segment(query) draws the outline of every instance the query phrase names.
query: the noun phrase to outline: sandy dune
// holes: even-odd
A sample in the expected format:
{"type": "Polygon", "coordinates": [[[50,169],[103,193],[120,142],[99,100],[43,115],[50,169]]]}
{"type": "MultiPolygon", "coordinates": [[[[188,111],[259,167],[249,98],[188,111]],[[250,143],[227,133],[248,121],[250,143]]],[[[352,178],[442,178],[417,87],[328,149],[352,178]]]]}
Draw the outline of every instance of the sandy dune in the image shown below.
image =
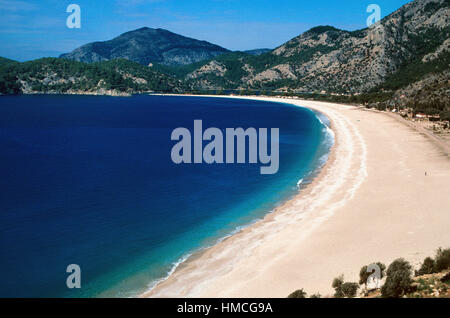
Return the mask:
{"type": "MultiPolygon", "coordinates": [[[[170,277],[142,296],[147,297],[285,297],[294,290],[303,288],[310,294],[318,292],[324,295],[332,295],[331,283],[333,278],[343,273],[348,281],[358,281],[358,274],[361,267],[375,261],[381,261],[388,264],[397,257],[403,257],[415,264],[428,255],[433,255],[437,246],[450,247],[450,157],[426,136],[385,114],[364,110],[354,107],[308,101],[285,100],[285,102],[305,106],[321,111],[331,119],[336,142],[328,163],[313,184],[261,221],[218,244],[196,255],[178,267],[170,277]]],[[[283,101],[279,99],[263,98],[267,100],[283,101]]]]}

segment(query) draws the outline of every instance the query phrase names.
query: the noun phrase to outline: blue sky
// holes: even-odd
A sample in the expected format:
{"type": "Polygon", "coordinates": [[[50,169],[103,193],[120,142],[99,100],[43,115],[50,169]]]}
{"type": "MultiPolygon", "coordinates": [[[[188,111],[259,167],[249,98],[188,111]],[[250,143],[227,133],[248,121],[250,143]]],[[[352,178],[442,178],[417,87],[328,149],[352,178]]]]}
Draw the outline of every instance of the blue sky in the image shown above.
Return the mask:
{"type": "Polygon", "coordinates": [[[242,50],[258,48],[274,48],[314,26],[321,25],[329,25],[348,30],[364,28],[369,14],[365,9],[372,3],[380,5],[382,18],[410,1],[408,0],[355,0],[335,1],[315,0],[311,1],[291,0],[113,0],[0,0],[0,56],[22,61],[48,56],[57,56],[70,51],[88,42],[108,40],[124,32],[145,26],[156,28],[164,28],[176,33],[217,44],[232,50],[242,50]],[[81,29],[69,29],[66,25],[67,16],[66,9],[69,4],[78,4],[81,8],[81,29]]]}

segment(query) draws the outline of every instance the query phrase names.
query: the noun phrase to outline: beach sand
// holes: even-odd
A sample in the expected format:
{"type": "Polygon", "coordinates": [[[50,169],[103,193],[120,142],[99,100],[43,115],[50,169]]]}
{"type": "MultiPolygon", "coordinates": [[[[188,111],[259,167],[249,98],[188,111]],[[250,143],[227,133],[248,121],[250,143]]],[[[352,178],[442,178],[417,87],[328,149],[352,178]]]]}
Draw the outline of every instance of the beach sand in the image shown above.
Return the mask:
{"type": "Polygon", "coordinates": [[[385,113],[370,111],[355,107],[319,102],[269,98],[252,98],[296,104],[317,110],[328,116],[331,121],[336,140],[328,162],[314,182],[296,196],[260,221],[210,248],[198,253],[179,266],[170,276],[142,297],[285,297],[297,289],[303,288],[308,294],[319,293],[325,296],[334,294],[331,284],[334,277],[344,273],[346,281],[358,281],[360,267],[379,261],[387,264],[402,256],[416,266],[427,256],[432,256],[438,247],[450,248],[450,158],[443,148],[426,136],[385,113]]]}

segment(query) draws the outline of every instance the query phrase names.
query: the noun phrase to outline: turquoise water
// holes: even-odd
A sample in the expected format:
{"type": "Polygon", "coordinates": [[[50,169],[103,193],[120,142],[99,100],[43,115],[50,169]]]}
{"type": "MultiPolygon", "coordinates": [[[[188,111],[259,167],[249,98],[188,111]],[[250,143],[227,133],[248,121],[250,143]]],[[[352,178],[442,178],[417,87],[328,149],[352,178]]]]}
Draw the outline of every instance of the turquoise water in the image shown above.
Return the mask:
{"type": "Polygon", "coordinates": [[[130,98],[85,96],[21,96],[0,98],[0,200],[1,257],[0,268],[3,275],[0,297],[127,297],[139,294],[167,275],[176,264],[196,250],[213,244],[224,237],[262,217],[298,191],[297,183],[303,179],[302,186],[307,184],[325,161],[333,140],[326,130],[327,119],[306,109],[285,104],[233,99],[189,97],[135,96],[130,98]],[[170,158],[171,147],[176,143],[170,140],[171,131],[178,127],[193,128],[194,119],[202,119],[204,128],[280,128],[280,169],[276,175],[260,175],[259,164],[206,165],[175,165],[170,158]],[[80,264],[82,289],[66,288],[66,267],[70,264],[80,264]]]}

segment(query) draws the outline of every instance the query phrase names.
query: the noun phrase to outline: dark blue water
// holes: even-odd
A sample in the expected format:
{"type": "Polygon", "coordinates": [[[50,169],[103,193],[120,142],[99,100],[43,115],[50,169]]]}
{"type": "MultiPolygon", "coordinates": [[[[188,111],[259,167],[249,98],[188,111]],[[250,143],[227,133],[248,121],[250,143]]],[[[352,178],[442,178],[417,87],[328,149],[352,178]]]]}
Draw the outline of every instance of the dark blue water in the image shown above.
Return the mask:
{"type": "Polygon", "coordinates": [[[152,282],[166,275],[175,262],[198,248],[210,245],[240,226],[248,224],[271,210],[280,202],[294,193],[298,180],[306,177],[318,167],[320,158],[328,151],[324,126],[312,111],[283,104],[220,98],[141,96],[131,98],[83,96],[21,96],[17,97],[0,97],[0,270],[1,274],[0,297],[67,297],[132,296],[147,289],[152,282]],[[260,165],[245,164],[219,165],[175,165],[169,156],[174,142],[170,140],[172,130],[178,127],[193,129],[194,119],[202,119],[204,128],[280,128],[280,169],[276,175],[260,175],[260,165]],[[82,289],[66,288],[66,267],[70,264],[80,264],[82,289]]]}

